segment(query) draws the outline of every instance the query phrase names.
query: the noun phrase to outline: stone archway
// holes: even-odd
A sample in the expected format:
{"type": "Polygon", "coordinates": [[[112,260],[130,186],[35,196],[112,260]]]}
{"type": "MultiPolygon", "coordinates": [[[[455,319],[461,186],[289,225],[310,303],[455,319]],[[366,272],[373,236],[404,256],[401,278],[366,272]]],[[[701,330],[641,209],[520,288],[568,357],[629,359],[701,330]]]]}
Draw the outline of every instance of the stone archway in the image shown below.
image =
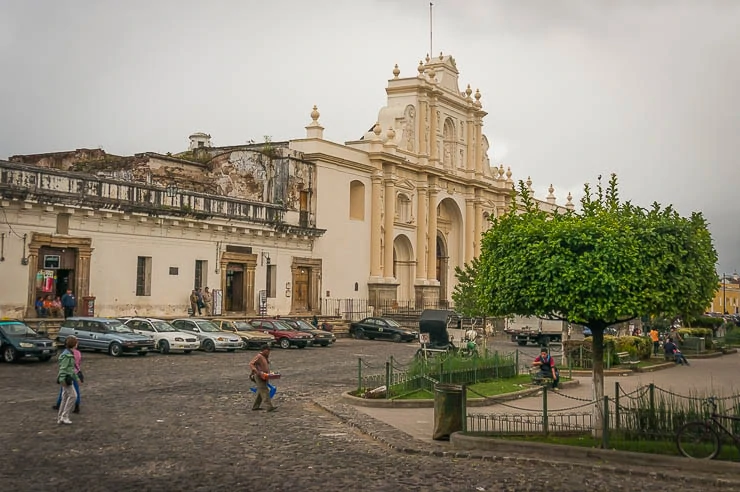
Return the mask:
{"type": "Polygon", "coordinates": [[[463,246],[464,236],[463,217],[459,206],[456,201],[451,198],[443,198],[437,208],[438,235],[437,242],[437,260],[438,266],[437,279],[440,283],[439,301],[446,301],[450,300],[450,294],[456,283],[455,268],[463,266],[463,246]]]}
{"type": "Polygon", "coordinates": [[[414,253],[412,244],[409,238],[405,234],[400,234],[394,239],[393,248],[393,255],[394,259],[393,268],[393,275],[399,284],[397,291],[397,300],[404,302],[414,300],[414,288],[415,268],[414,253]]]}

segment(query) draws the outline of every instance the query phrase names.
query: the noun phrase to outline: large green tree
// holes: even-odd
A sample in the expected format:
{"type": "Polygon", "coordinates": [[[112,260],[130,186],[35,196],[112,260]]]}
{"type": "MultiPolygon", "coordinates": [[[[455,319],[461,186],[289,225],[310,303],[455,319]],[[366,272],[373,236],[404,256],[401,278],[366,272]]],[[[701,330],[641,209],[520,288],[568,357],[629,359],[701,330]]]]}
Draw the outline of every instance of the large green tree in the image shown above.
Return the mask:
{"type": "Polygon", "coordinates": [[[706,222],[700,212],[684,218],[670,206],[662,207],[656,203],[647,209],[619,200],[617,178],[613,174],[605,190],[600,177],[595,192],[587,183],[579,211],[548,213],[541,210],[524,183],[520,182],[517,195],[509,212],[493,220],[491,227],[483,236],[476,286],[477,296],[488,312],[494,315],[520,314],[554,318],[589,326],[593,333],[593,380],[596,423],[600,423],[603,410],[603,330],[611,325],[641,316],[668,313],[684,316],[703,312],[714,294],[718,280],[715,269],[717,257],[706,222]]]}

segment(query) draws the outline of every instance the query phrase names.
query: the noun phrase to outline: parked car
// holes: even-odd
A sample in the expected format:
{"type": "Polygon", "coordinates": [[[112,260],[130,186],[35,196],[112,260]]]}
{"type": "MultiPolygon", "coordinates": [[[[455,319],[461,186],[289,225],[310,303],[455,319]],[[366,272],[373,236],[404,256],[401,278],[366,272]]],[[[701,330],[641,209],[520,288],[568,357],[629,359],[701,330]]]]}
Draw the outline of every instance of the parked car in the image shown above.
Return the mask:
{"type": "Polygon", "coordinates": [[[43,362],[50,360],[55,351],[54,342],[50,339],[37,333],[23,322],[16,320],[0,320],[0,351],[2,358],[5,362],[16,362],[23,358],[34,357],[43,362]]]}
{"type": "Polygon", "coordinates": [[[151,350],[155,349],[155,342],[150,338],[136,333],[116,319],[87,317],[73,317],[65,320],[61,325],[58,336],[58,341],[63,344],[68,336],[73,335],[78,338],[78,349],[85,350],[107,351],[111,356],[117,357],[124,353],[135,353],[141,356],[145,356],[151,350]]]}
{"type": "Polygon", "coordinates": [[[336,337],[330,332],[319,329],[303,320],[297,319],[284,319],[283,322],[295,330],[310,334],[313,338],[313,345],[320,345],[324,347],[327,347],[336,341],[336,337]]]}
{"type": "Polygon", "coordinates": [[[312,335],[295,330],[281,320],[271,319],[260,319],[249,322],[256,328],[275,337],[278,344],[282,349],[287,349],[293,346],[300,348],[304,348],[312,344],[313,339],[312,335]]]}
{"type": "Polygon", "coordinates": [[[129,327],[136,333],[146,336],[154,340],[156,348],[163,354],[167,354],[171,351],[181,351],[187,354],[200,348],[200,343],[197,337],[192,333],[187,333],[180,331],[169,323],[162,320],[151,318],[129,318],[124,324],[129,327]]]}
{"type": "Polygon", "coordinates": [[[378,339],[389,339],[395,342],[409,342],[418,339],[418,332],[401,326],[401,325],[394,320],[386,318],[376,317],[369,317],[357,322],[352,323],[350,327],[349,335],[357,339],[361,339],[366,338],[371,340],[378,339]]]}
{"type": "Polygon", "coordinates": [[[232,352],[243,347],[243,343],[241,338],[232,333],[221,331],[217,325],[208,320],[186,318],[174,320],[172,324],[176,329],[195,334],[200,341],[201,349],[207,352],[213,352],[217,350],[224,350],[232,352]]]}
{"type": "MultiPolygon", "coordinates": [[[[607,327],[604,331],[605,336],[606,335],[617,336],[618,332],[615,328],[611,327],[607,327]]],[[[592,332],[590,328],[588,326],[584,326],[583,331],[583,336],[586,337],[590,337],[592,336],[592,332]]]]}
{"type": "Polygon", "coordinates": [[[244,348],[259,348],[266,344],[272,348],[276,341],[274,336],[259,330],[246,321],[221,319],[213,319],[212,322],[218,326],[221,331],[233,333],[239,336],[244,343],[244,348]]]}

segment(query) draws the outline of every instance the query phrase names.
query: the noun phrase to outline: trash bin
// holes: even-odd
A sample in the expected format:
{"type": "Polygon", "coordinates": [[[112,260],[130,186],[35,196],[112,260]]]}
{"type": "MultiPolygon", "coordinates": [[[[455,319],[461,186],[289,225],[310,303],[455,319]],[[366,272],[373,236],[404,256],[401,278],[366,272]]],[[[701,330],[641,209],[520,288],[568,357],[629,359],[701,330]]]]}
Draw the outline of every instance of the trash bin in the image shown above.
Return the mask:
{"type": "Polygon", "coordinates": [[[451,434],[460,431],[464,430],[466,391],[464,386],[449,384],[435,384],[434,411],[434,423],[433,440],[449,440],[451,434]]]}

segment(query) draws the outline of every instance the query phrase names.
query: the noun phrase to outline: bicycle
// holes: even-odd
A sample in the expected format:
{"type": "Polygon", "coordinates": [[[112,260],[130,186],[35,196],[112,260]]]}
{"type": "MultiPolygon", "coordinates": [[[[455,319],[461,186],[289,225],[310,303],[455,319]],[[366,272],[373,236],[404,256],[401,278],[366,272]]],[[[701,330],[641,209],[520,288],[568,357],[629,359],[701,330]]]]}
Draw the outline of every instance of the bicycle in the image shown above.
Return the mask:
{"type": "Polygon", "coordinates": [[[722,445],[723,437],[728,436],[740,452],[740,434],[734,434],[731,424],[729,428],[723,425],[722,421],[740,422],[740,417],[731,415],[719,414],[717,410],[717,401],[715,397],[710,397],[703,401],[703,407],[712,407],[709,416],[705,421],[695,421],[684,424],[677,432],[676,440],[679,451],[685,457],[696,459],[714,459],[719,455],[722,445]]]}

